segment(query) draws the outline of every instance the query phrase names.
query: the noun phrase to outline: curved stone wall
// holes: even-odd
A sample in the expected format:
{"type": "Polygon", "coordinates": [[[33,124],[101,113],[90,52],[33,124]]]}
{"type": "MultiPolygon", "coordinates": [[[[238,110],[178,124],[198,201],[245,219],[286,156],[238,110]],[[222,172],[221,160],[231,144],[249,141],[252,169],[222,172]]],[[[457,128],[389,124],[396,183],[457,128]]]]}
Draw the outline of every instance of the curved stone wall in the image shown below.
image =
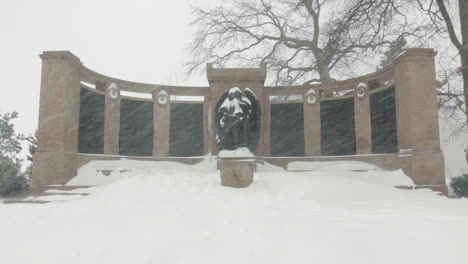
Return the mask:
{"type": "Polygon", "coordinates": [[[199,157],[208,153],[216,154],[218,149],[215,139],[214,106],[224,91],[232,87],[249,88],[255,93],[262,107],[261,130],[259,143],[255,152],[257,159],[284,166],[294,160],[357,160],[368,161],[387,169],[403,168],[418,184],[445,185],[443,160],[439,144],[434,62],[435,53],[430,49],[410,49],[385,69],[353,79],[331,83],[294,86],[264,86],[266,75],[266,66],[252,69],[219,69],[207,66],[208,87],[167,86],[126,81],[99,74],[83,66],[80,60],[70,52],[62,51],[44,52],[41,56],[43,63],[39,125],[39,143],[34,165],[33,185],[64,184],[74,176],[80,160],[84,160],[124,156],[134,157],[139,156],[150,157],[154,160],[162,159],[187,160],[178,157],[199,157]],[[44,160],[55,160],[56,167],[48,168],[43,165],[44,160]],[[58,104],[62,98],[67,98],[67,104],[58,104]],[[141,93],[143,98],[127,93],[141,93]]]}

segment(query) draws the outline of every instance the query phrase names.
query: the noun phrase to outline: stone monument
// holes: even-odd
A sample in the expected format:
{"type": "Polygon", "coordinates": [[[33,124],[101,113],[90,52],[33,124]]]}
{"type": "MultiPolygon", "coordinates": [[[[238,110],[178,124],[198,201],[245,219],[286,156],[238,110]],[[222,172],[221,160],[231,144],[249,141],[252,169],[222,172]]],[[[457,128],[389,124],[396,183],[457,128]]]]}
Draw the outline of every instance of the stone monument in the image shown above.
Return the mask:
{"type": "Polygon", "coordinates": [[[434,58],[436,54],[432,49],[409,48],[388,66],[375,72],[352,79],[321,84],[266,86],[267,68],[265,64],[258,68],[215,68],[207,63],[206,73],[209,86],[203,87],[160,85],[127,81],[97,73],[83,65],[79,58],[68,51],[45,51],[42,55],[42,70],[38,133],[38,147],[34,157],[31,192],[40,192],[48,188],[66,184],[77,175],[77,170],[91,161],[127,158],[137,160],[170,161],[191,164],[201,162],[210,153],[217,157],[224,186],[245,187],[251,183],[256,162],[271,164],[285,168],[292,162],[323,161],[358,161],[370,163],[386,170],[402,169],[418,187],[447,192],[443,154],[440,148],[436,81],[434,58]],[[332,93],[333,97],[323,96],[332,93]]]}
{"type": "Polygon", "coordinates": [[[260,103],[251,89],[247,88],[242,91],[239,87],[234,87],[224,92],[217,103],[215,108],[216,130],[216,141],[220,147],[220,158],[218,164],[221,174],[221,182],[223,186],[236,187],[248,187],[252,182],[256,163],[255,159],[247,157],[254,157],[253,152],[255,152],[260,133],[261,110],[260,103]]]}

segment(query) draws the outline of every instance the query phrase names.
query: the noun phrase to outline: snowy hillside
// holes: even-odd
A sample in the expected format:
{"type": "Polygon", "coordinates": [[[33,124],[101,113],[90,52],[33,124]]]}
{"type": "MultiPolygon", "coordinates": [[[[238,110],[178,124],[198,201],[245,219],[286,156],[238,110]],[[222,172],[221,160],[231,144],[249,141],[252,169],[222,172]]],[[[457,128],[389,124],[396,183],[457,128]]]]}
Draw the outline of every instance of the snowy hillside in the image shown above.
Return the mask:
{"type": "Polygon", "coordinates": [[[237,263],[358,263],[362,264],[371,263],[465,263],[468,259],[468,199],[448,199],[428,190],[398,190],[392,185],[408,185],[412,182],[399,171],[389,172],[375,170],[366,172],[343,171],[343,166],[312,172],[287,172],[271,165],[259,166],[253,185],[244,189],[236,189],[220,186],[219,174],[215,170],[215,163],[206,161],[196,166],[183,165],[167,162],[142,163],[125,161],[110,163],[92,164],[82,171],[79,180],[87,182],[86,173],[93,173],[92,168],[109,166],[120,167],[123,171],[102,177],[101,185],[87,189],[89,196],[72,196],[58,195],[46,197],[56,202],[40,205],[16,204],[0,205],[1,263],[68,263],[72,264],[85,263],[113,264],[122,263],[237,263]],[[126,172],[129,166],[137,171],[126,172]]]}

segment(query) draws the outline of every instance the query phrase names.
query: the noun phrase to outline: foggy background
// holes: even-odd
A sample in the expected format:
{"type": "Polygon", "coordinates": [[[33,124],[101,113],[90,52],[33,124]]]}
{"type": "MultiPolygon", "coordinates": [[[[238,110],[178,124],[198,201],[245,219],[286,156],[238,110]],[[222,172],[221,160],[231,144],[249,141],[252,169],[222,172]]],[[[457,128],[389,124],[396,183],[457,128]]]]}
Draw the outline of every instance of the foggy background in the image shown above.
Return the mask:
{"type": "Polygon", "coordinates": [[[69,50],[81,59],[83,64],[94,71],[116,78],[138,82],[160,84],[208,86],[206,78],[203,74],[186,79],[184,64],[188,55],[186,48],[191,41],[193,29],[189,27],[191,5],[206,5],[223,2],[215,0],[201,0],[158,1],[144,0],[125,1],[107,0],[82,0],[78,1],[62,0],[45,0],[41,1],[25,0],[3,1],[0,10],[0,77],[2,81],[0,88],[0,113],[19,111],[19,118],[14,121],[16,131],[25,134],[33,133],[37,127],[40,90],[41,62],[39,54],[46,50],[69,50]]]}

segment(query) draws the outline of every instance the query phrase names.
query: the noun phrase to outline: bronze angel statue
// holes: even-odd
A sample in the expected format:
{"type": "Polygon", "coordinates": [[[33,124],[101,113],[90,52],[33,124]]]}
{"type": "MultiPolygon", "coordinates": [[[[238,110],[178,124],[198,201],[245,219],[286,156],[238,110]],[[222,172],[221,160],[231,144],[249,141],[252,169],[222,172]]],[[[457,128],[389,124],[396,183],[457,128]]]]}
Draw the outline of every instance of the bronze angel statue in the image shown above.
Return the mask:
{"type": "Polygon", "coordinates": [[[246,147],[254,154],[257,144],[260,130],[261,110],[260,103],[251,89],[245,88],[243,93],[240,88],[236,87],[224,92],[216,105],[215,111],[216,129],[216,140],[219,145],[221,150],[235,150],[241,147],[246,147]]]}

